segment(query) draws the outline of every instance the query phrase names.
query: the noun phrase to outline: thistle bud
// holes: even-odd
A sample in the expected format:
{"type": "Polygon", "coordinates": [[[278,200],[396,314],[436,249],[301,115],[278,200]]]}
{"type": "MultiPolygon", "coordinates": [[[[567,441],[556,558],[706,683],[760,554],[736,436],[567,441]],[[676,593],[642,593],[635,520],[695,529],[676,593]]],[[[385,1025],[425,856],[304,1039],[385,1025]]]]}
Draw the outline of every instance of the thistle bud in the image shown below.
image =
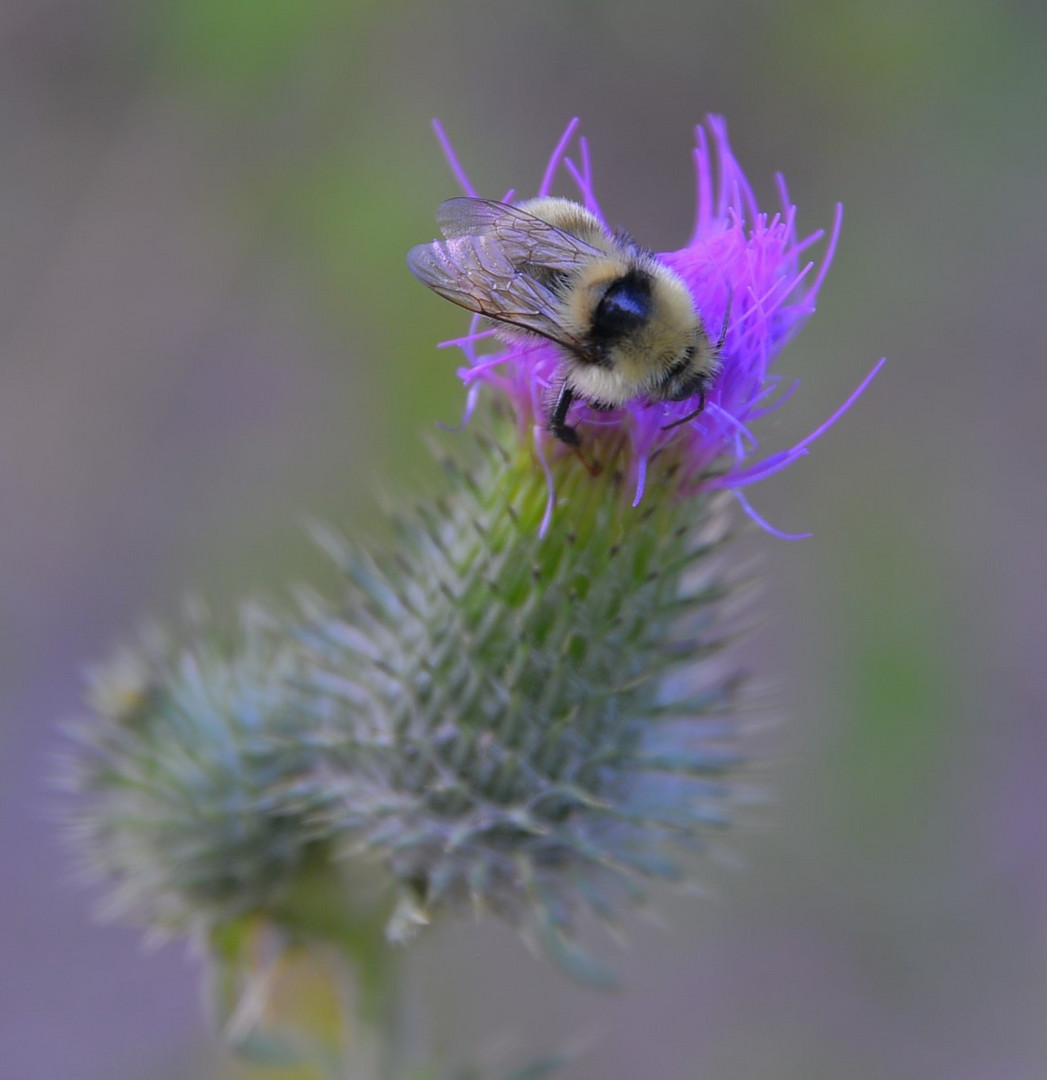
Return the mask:
{"type": "Polygon", "coordinates": [[[93,712],[70,726],[79,751],[69,762],[64,777],[77,798],[66,816],[84,868],[109,886],[103,913],[144,922],[154,934],[207,931],[248,914],[277,910],[296,876],[325,843],[321,811],[330,798],[316,783],[318,755],[306,715],[294,701],[293,686],[306,664],[290,635],[257,608],[243,609],[236,633],[226,642],[205,618],[196,618],[191,643],[180,647],[158,630],[148,631],[90,674],[88,697],[93,712]]]}
{"type": "Polygon", "coordinates": [[[687,874],[684,856],[730,821],[735,773],[740,763],[735,720],[740,679],[718,656],[738,622],[724,607],[731,596],[731,566],[722,556],[731,531],[728,496],[721,492],[681,498],[681,463],[669,451],[653,457],[650,477],[658,496],[636,510],[623,473],[612,461],[594,478],[568,454],[550,467],[559,500],[555,527],[540,535],[548,481],[527,447],[508,454],[513,428],[496,418],[466,467],[449,457],[447,497],[418,507],[401,527],[395,555],[383,560],[366,557],[329,532],[322,538],[347,579],[341,604],[308,603],[304,646],[311,659],[309,695],[322,717],[332,779],[341,789],[336,829],[352,851],[381,859],[397,883],[400,899],[389,933],[402,941],[446,906],[491,911],[526,930],[581,978],[595,974],[573,947],[574,932],[583,909],[613,922],[652,880],[680,880],[687,874]]]}

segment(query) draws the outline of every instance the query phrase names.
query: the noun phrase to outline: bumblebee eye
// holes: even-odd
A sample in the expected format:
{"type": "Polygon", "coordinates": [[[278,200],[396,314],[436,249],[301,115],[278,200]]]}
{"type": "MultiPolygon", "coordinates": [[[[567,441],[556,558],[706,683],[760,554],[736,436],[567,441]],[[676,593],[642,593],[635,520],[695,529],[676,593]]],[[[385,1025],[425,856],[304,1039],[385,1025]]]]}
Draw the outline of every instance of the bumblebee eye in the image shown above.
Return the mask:
{"type": "Polygon", "coordinates": [[[613,338],[630,332],[649,318],[652,304],[651,281],[647,275],[635,272],[630,272],[610,285],[597,306],[593,316],[593,331],[598,337],[613,338]]]}

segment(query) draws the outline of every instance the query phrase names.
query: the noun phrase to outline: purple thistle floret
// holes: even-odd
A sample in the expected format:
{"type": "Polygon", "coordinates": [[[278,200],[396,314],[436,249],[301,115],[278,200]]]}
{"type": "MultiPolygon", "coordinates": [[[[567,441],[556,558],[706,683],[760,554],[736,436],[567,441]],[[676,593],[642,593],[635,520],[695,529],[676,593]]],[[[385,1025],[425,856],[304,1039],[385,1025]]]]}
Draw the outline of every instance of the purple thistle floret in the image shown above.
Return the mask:
{"type": "MultiPolygon", "coordinates": [[[[750,425],[778,408],[796,389],[770,370],[775,358],[815,310],[817,296],[832,261],[842,220],[842,207],[838,205],[819,266],[804,256],[827,235],[820,229],[800,239],[796,231],[796,211],[780,173],[776,178],[781,209],[772,215],[760,210],[750,184],[732,152],[723,118],[708,116],[708,130],[697,125],[694,151],[697,185],[695,224],[686,247],[657,255],[682,278],[692,294],[709,338],[714,341],[728,318],[720,369],[701,413],[677,427],[667,427],[693,413],[696,401],[671,402],[636,400],[607,413],[576,401],[569,420],[584,438],[610,426],[626,434],[629,451],[627,465],[635,506],[643,500],[648,461],[670,444],[682,462],[682,491],[732,489],[751,518],[776,535],[793,538],[767,524],[753,509],[741,489],[774,474],[798,459],[860,396],[885,362],[882,358],[848,398],[821,426],[789,449],[755,460],[759,445],[750,425]]],[[[458,371],[468,390],[466,421],[471,415],[480,386],[490,386],[510,400],[523,435],[530,431],[540,461],[549,476],[548,454],[572,452],[553,440],[547,429],[550,400],[555,392],[561,356],[558,346],[544,341],[503,346],[475,315],[468,336],[441,343],[460,347],[468,363],[458,371]],[[496,352],[481,353],[476,346],[490,340],[500,344],[496,352]]],[[[587,140],[578,138],[578,162],[565,155],[579,123],[570,121],[548,162],[537,196],[547,196],[560,169],[566,171],[582,203],[608,225],[595,196],[587,140]]],[[[455,177],[468,196],[477,194],[438,121],[433,126],[455,177]]],[[[550,482],[550,512],[554,496],[550,482]]]]}

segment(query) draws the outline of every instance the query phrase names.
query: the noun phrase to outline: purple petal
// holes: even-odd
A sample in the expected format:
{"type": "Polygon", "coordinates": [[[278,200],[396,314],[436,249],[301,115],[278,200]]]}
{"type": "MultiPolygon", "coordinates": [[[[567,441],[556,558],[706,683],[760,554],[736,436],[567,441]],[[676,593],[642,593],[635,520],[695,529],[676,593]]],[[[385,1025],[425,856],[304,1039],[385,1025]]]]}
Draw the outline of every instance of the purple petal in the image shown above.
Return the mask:
{"type": "Polygon", "coordinates": [[[809,532],[803,533],[787,533],[774,527],[758,514],[741,490],[735,489],[734,494],[748,516],[760,527],[769,533],[779,538],[787,540],[798,540],[810,538],[813,534],[809,532]]]}
{"type": "Polygon", "coordinates": [[[538,197],[546,197],[551,189],[556,170],[568,144],[579,124],[579,117],[574,117],[568,123],[549,160],[540,185],[538,189],[538,197]]]}
{"type": "Polygon", "coordinates": [[[466,196],[477,198],[477,192],[460,163],[446,134],[441,123],[437,118],[433,118],[431,126],[439,142],[449,167],[466,196]]]}

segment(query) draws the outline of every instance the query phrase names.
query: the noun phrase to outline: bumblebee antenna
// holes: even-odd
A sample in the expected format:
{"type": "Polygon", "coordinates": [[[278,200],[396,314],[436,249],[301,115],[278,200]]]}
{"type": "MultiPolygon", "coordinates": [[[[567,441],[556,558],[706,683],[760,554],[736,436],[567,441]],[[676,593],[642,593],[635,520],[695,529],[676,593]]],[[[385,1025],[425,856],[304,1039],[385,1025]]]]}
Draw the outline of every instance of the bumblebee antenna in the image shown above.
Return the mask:
{"type": "Polygon", "coordinates": [[[720,334],[716,344],[715,351],[717,356],[719,356],[725,342],[730,322],[733,293],[732,289],[728,287],[727,299],[723,321],[720,334]]]}

